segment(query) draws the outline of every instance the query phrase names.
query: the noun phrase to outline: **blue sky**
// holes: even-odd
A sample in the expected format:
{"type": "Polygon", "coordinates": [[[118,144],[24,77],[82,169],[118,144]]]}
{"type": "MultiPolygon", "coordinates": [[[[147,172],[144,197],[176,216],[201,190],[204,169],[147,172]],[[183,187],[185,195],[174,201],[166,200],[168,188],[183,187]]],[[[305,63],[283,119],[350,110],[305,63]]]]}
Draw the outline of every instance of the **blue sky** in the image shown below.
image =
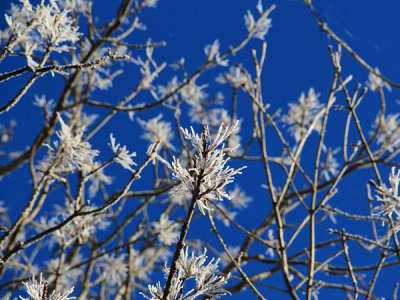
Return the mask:
{"type": "MultiPolygon", "coordinates": [[[[300,1],[282,0],[278,2],[263,1],[265,8],[274,3],[278,7],[270,14],[273,26],[266,37],[267,54],[263,77],[263,95],[273,111],[280,108],[287,112],[287,103],[296,101],[302,91],[307,92],[311,86],[321,95],[321,102],[325,101],[329,91],[333,72],[327,45],[337,46],[319,28],[308,8],[300,1]]],[[[155,59],[160,62],[174,63],[184,56],[186,69],[190,75],[205,61],[204,46],[218,39],[221,45],[221,52],[238,43],[246,33],[243,16],[249,8],[254,14],[257,1],[223,0],[160,0],[156,9],[146,9],[140,16],[148,31],[135,34],[133,38],[136,43],[145,43],[150,36],[153,41],[167,41],[167,47],[155,49],[155,59]]],[[[372,67],[378,67],[382,74],[396,82],[400,83],[400,22],[399,18],[400,2],[393,0],[320,0],[313,3],[317,12],[337,35],[349,44],[372,67]]],[[[62,79],[46,74],[11,112],[0,116],[0,124],[7,124],[12,118],[17,121],[15,140],[10,147],[15,150],[24,150],[31,142],[41,124],[39,110],[32,106],[33,95],[45,93],[48,97],[57,99],[61,89],[62,79]]],[[[238,178],[238,182],[254,200],[249,208],[237,216],[238,222],[249,228],[256,226],[271,208],[266,191],[260,186],[266,182],[261,169],[250,167],[238,178]]],[[[23,207],[30,191],[28,167],[24,166],[0,181],[0,199],[12,207],[11,217],[23,207]]],[[[339,187],[341,193],[335,204],[346,211],[355,212],[362,206],[367,210],[365,186],[373,174],[369,171],[364,171],[345,179],[339,187]]],[[[143,157],[148,145],[138,139],[139,129],[137,122],[132,123],[127,117],[122,116],[112,122],[106,131],[115,132],[118,139],[143,157]]],[[[129,76],[120,76],[115,82],[114,87],[108,91],[94,94],[98,98],[112,102],[113,98],[118,99],[130,88],[138,74],[129,73],[130,66],[126,66],[129,76]]],[[[352,88],[358,83],[364,84],[369,73],[344,51],[342,58],[343,74],[353,74],[352,88]]],[[[360,117],[368,131],[368,124],[374,120],[379,104],[377,93],[368,93],[359,109],[360,117]]],[[[252,40],[248,46],[229,61],[233,63],[239,63],[251,70],[252,64],[251,48],[261,52],[261,40],[252,40]]],[[[112,1],[94,0],[94,13],[99,16],[98,23],[102,24],[116,13],[116,8],[112,1]]],[[[197,84],[209,84],[208,94],[222,91],[229,100],[230,90],[217,84],[214,79],[223,69],[209,70],[197,84]]],[[[251,108],[243,94],[239,94],[240,117],[244,120],[244,135],[249,137],[251,133],[251,108]]],[[[24,79],[20,78],[0,84],[0,104],[7,102],[24,79]]],[[[335,148],[342,146],[343,128],[333,123],[327,133],[330,147],[335,148]]],[[[393,289],[394,278],[398,277],[398,269],[385,275],[388,284],[380,282],[379,296],[389,298],[393,289]]],[[[193,239],[202,238],[204,226],[208,226],[207,220],[196,220],[188,237],[193,239]]],[[[387,111],[393,113],[399,112],[396,100],[400,98],[397,89],[387,94],[387,111]]],[[[174,73],[170,67],[159,76],[157,83],[165,85],[174,73]]],[[[139,113],[134,117],[145,119],[157,116],[162,110],[139,113]]],[[[226,241],[233,244],[240,236],[232,236],[230,230],[222,228],[226,241]]],[[[358,224],[329,224],[339,230],[344,226],[363,231],[358,224]]],[[[99,147],[108,148],[103,136],[97,136],[92,141],[99,147]]],[[[282,294],[265,289],[267,299],[278,299],[282,294]]],[[[0,67],[0,73],[14,68],[12,64],[5,62],[0,67]]],[[[149,184],[143,175],[144,181],[133,186],[139,189],[149,184]]],[[[10,1],[2,0],[0,8],[4,12],[10,1]]],[[[215,239],[208,235],[207,240],[215,244],[215,239]]],[[[0,25],[4,29],[5,23],[1,16],[0,25]]],[[[230,299],[243,299],[238,294],[230,299]]],[[[338,122],[344,117],[337,113],[338,122]]],[[[328,299],[327,294],[321,294],[321,298],[328,299]]],[[[191,126],[187,119],[184,126],[191,126]]],[[[165,118],[173,118],[166,113],[165,118]]],[[[0,165],[5,160],[0,157],[0,165]]],[[[282,283],[279,277],[276,281],[282,283]]],[[[321,238],[326,236],[324,231],[321,238]]]]}

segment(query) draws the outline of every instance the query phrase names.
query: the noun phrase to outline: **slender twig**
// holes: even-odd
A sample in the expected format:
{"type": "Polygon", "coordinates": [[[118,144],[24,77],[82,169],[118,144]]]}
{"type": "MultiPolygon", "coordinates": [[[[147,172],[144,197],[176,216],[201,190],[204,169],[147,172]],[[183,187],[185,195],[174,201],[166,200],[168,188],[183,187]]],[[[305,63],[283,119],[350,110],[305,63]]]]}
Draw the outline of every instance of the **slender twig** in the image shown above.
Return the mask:
{"type": "Polygon", "coordinates": [[[232,263],[233,263],[245,282],[249,285],[250,289],[254,292],[259,299],[265,299],[262,295],[253,284],[247,275],[242,269],[240,265],[235,259],[230,252],[225,244],[216,227],[211,214],[209,210],[208,213],[208,218],[210,222],[212,229],[214,233],[217,237],[226,254],[227,254],[232,263]]]}
{"type": "MultiPolygon", "coordinates": [[[[357,299],[358,295],[358,290],[357,281],[354,274],[353,267],[351,263],[351,262],[348,251],[348,247],[346,243],[346,239],[345,235],[342,235],[342,243],[344,254],[348,269],[352,282],[354,289],[354,294],[353,299],[357,299]]],[[[344,230],[341,231],[344,233],[344,230]]]]}
{"type": "Polygon", "coordinates": [[[332,31],[329,27],[327,23],[322,20],[315,10],[312,4],[312,0],[303,0],[312,13],[322,31],[323,31],[334,40],[344,48],[352,57],[366,69],[370,72],[377,76],[395,88],[400,89],[400,84],[398,84],[389,79],[378,72],[367,63],[345,42],[332,31]]]}

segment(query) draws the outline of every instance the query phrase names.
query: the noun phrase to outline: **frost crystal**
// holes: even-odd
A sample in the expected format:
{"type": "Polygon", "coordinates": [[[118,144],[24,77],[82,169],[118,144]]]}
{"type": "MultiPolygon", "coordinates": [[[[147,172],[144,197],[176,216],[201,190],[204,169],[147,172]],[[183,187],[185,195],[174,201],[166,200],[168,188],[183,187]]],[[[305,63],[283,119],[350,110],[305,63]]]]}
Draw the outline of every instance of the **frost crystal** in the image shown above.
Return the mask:
{"type": "MultiPolygon", "coordinates": [[[[366,84],[371,91],[376,91],[380,89],[387,88],[389,92],[390,90],[391,92],[391,86],[386,82],[382,80],[382,78],[372,73],[371,72],[368,76],[368,81],[367,79],[366,84]]],[[[379,69],[375,67],[375,71],[379,74],[379,69]]]]}
{"type": "Polygon", "coordinates": [[[90,1],[82,0],[59,0],[59,3],[61,7],[65,10],[82,13],[84,13],[88,11],[88,4],[90,7],[92,3],[90,1]]]}
{"type": "Polygon", "coordinates": [[[387,116],[383,116],[382,121],[379,115],[377,116],[373,125],[373,130],[369,131],[371,136],[375,134],[375,129],[378,128],[376,139],[377,144],[381,145],[382,149],[389,151],[393,151],[397,147],[399,146],[400,142],[400,119],[399,121],[400,113],[394,114],[388,114],[387,116]]]}
{"type": "Polygon", "coordinates": [[[225,157],[227,151],[231,151],[235,148],[226,148],[223,142],[233,133],[238,130],[238,122],[231,127],[225,127],[222,125],[214,136],[210,134],[208,126],[205,126],[201,135],[197,134],[191,126],[191,133],[186,129],[181,128],[184,137],[189,140],[198,154],[193,157],[193,168],[187,169],[183,167],[178,159],[175,156],[171,165],[162,158],[157,157],[162,161],[173,171],[173,177],[181,182],[175,189],[176,194],[186,195],[196,197],[200,211],[205,215],[205,210],[209,210],[207,202],[216,200],[231,199],[231,196],[223,189],[226,185],[232,182],[235,175],[240,173],[243,168],[235,169],[225,165],[230,159],[225,157]]]}
{"type": "Polygon", "coordinates": [[[136,156],[136,152],[132,153],[128,153],[130,152],[126,149],[126,146],[121,147],[120,144],[116,144],[115,141],[115,137],[114,139],[113,134],[110,134],[110,139],[111,143],[110,145],[113,151],[116,156],[116,162],[126,169],[131,170],[129,171],[133,172],[135,171],[131,168],[137,164],[131,158],[136,156]]]}
{"type": "MultiPolygon", "coordinates": [[[[40,278],[39,283],[33,275],[31,281],[27,283],[23,282],[27,290],[27,292],[30,297],[31,298],[26,298],[19,296],[20,299],[25,300],[40,300],[47,299],[47,281],[45,284],[43,281],[42,274],[40,274],[40,278]]],[[[69,297],[70,294],[73,293],[74,288],[72,287],[67,291],[62,294],[60,293],[56,294],[55,290],[52,293],[49,297],[48,299],[51,300],[65,300],[76,299],[76,297],[69,297]]]]}
{"type": "Polygon", "coordinates": [[[203,90],[209,86],[207,84],[198,86],[195,82],[191,82],[184,86],[180,91],[181,97],[186,103],[190,105],[190,109],[189,114],[192,123],[201,123],[202,119],[204,115],[204,103],[208,96],[208,94],[203,90]]]}
{"type": "Polygon", "coordinates": [[[111,287],[117,286],[121,286],[124,282],[127,274],[128,268],[126,261],[126,255],[124,254],[118,256],[114,254],[110,255],[106,254],[100,259],[99,266],[101,268],[102,272],[107,278],[107,285],[111,287]]]}
{"type": "Polygon", "coordinates": [[[144,0],[141,4],[144,6],[155,8],[157,4],[158,0],[144,0]]]}
{"type": "MultiPolygon", "coordinates": [[[[173,300],[178,299],[194,299],[203,295],[210,297],[217,298],[228,293],[222,286],[226,284],[229,277],[215,275],[218,273],[218,267],[219,259],[215,261],[212,259],[206,264],[208,258],[206,249],[204,249],[204,253],[198,256],[196,256],[193,251],[190,257],[189,256],[188,246],[187,248],[181,250],[181,254],[178,263],[178,270],[173,279],[171,292],[167,299],[173,300]],[[183,293],[184,283],[193,277],[195,281],[195,288],[183,293]]],[[[146,299],[155,300],[162,300],[163,290],[159,281],[156,286],[150,285],[148,287],[151,297],[142,294],[146,299]]],[[[169,269],[165,267],[164,271],[167,275],[169,273],[169,269]]]]}
{"type": "Polygon", "coordinates": [[[169,220],[167,215],[166,214],[162,214],[159,221],[153,222],[152,227],[153,225],[153,233],[157,235],[160,241],[164,243],[166,245],[171,245],[175,243],[178,239],[179,235],[179,226],[176,222],[172,221],[169,220]]]}
{"type": "MultiPolygon", "coordinates": [[[[106,184],[104,185],[109,185],[113,182],[113,178],[105,174],[104,173],[104,168],[101,168],[93,174],[90,178],[89,180],[91,183],[89,187],[89,195],[92,199],[96,195],[98,191],[100,186],[106,184]]],[[[93,169],[96,169],[100,167],[100,164],[96,161],[93,166],[93,169]]]]}
{"type": "Polygon", "coordinates": [[[166,84],[168,85],[166,86],[159,85],[157,88],[158,93],[162,99],[163,98],[173,94],[178,87],[180,85],[176,76],[166,84]]]}
{"type": "Polygon", "coordinates": [[[164,148],[174,149],[174,147],[170,142],[173,138],[173,133],[171,127],[171,123],[162,121],[163,114],[159,114],[158,116],[154,118],[147,121],[142,120],[138,120],[140,124],[144,131],[142,138],[149,141],[150,143],[154,143],[159,142],[161,146],[166,147],[164,148]]]}
{"type": "MultiPolygon", "coordinates": [[[[322,108],[323,107],[318,100],[319,94],[316,94],[313,88],[310,88],[307,97],[303,92],[299,98],[299,103],[289,103],[289,110],[288,114],[284,115],[281,120],[285,123],[289,125],[289,131],[298,143],[302,139],[305,134],[322,108]]],[[[321,118],[315,124],[313,130],[320,132],[321,127],[321,118]]]]}
{"type": "Polygon", "coordinates": [[[239,185],[235,185],[234,189],[233,190],[229,192],[229,194],[232,199],[231,201],[233,206],[236,208],[242,209],[247,207],[249,202],[253,201],[252,200],[252,198],[246,195],[239,185]]]}
{"type": "Polygon", "coordinates": [[[333,151],[331,147],[327,148],[323,146],[322,150],[326,153],[326,157],[324,162],[320,163],[321,172],[321,176],[325,178],[325,180],[330,180],[332,176],[336,176],[337,175],[339,171],[338,170],[340,167],[340,165],[334,156],[336,154],[340,151],[340,148],[337,148],[333,151]]]}
{"type": "Polygon", "coordinates": [[[254,17],[250,10],[248,10],[246,15],[244,16],[246,28],[251,35],[252,37],[257,38],[263,40],[265,39],[265,36],[268,32],[272,25],[272,21],[269,17],[268,19],[269,14],[275,7],[276,6],[271,6],[271,8],[265,11],[263,9],[262,2],[263,1],[259,0],[257,7],[257,9],[261,16],[260,17],[256,22],[254,18],[254,17]]]}
{"type": "Polygon", "coordinates": [[[84,269],[78,268],[74,268],[73,266],[82,262],[83,261],[83,257],[80,253],[70,259],[72,260],[64,261],[61,265],[59,257],[51,259],[45,262],[45,268],[43,271],[47,276],[48,282],[54,282],[58,279],[58,290],[68,290],[71,285],[79,286],[84,274],[84,269]]]}
{"type": "Polygon", "coordinates": [[[228,60],[224,59],[226,60],[221,59],[219,49],[220,45],[218,40],[215,40],[213,44],[211,44],[207,45],[204,49],[205,54],[207,55],[207,59],[208,61],[212,61],[215,60],[217,64],[223,66],[227,66],[228,64],[228,60]]]}
{"type": "MultiPolygon", "coordinates": [[[[232,122],[232,119],[227,110],[220,108],[216,108],[214,109],[208,110],[205,120],[206,124],[214,128],[220,126],[220,124],[227,124],[229,128],[230,126],[234,125],[235,121],[232,122]]],[[[239,155],[243,151],[240,147],[241,137],[239,134],[241,127],[241,120],[240,120],[237,127],[237,130],[231,133],[231,134],[227,140],[227,145],[230,150],[231,155],[239,155]]]]}
{"type": "Polygon", "coordinates": [[[242,70],[244,69],[238,66],[232,66],[229,68],[229,72],[226,72],[222,74],[221,73],[217,76],[215,80],[219,83],[222,84],[226,84],[236,89],[240,88],[244,88],[246,90],[250,90],[252,86],[251,77],[242,70]]]}
{"type": "Polygon", "coordinates": [[[75,132],[70,126],[66,124],[58,113],[57,114],[61,127],[61,128],[56,134],[60,140],[53,143],[55,149],[49,146],[48,146],[53,153],[52,163],[56,164],[57,171],[64,171],[73,170],[77,168],[82,171],[90,172],[93,166],[93,160],[99,153],[99,151],[91,149],[91,144],[83,140],[83,127],[79,129],[75,132]]]}
{"type": "MultiPolygon", "coordinates": [[[[86,214],[88,215],[77,216],[70,222],[63,226],[52,235],[51,238],[50,247],[55,241],[60,245],[68,244],[72,240],[77,239],[80,244],[82,244],[87,241],[90,237],[94,235],[97,230],[105,230],[110,224],[110,223],[105,216],[95,216],[91,214],[86,214]]],[[[67,219],[76,212],[74,203],[66,200],[65,206],[55,205],[54,216],[47,220],[43,216],[40,221],[41,225],[46,229],[56,226],[67,219]]],[[[96,209],[97,207],[93,205],[83,207],[83,211],[90,211],[96,209]]]]}
{"type": "MultiPolygon", "coordinates": [[[[49,44],[51,49],[59,52],[68,51],[72,47],[65,43],[73,44],[78,41],[80,34],[78,31],[78,27],[74,25],[74,21],[69,14],[69,10],[64,10],[56,0],[50,0],[48,5],[39,4],[34,6],[27,0],[23,0],[21,5],[16,5],[12,4],[10,14],[6,16],[6,21],[11,29],[9,37],[13,39],[10,44],[10,49],[17,45],[25,45],[30,44],[28,54],[32,54],[33,50],[44,51],[49,44]]],[[[28,61],[29,65],[34,66],[33,61],[28,61]]]]}
{"type": "Polygon", "coordinates": [[[393,167],[389,176],[389,180],[390,186],[389,188],[384,184],[378,187],[377,192],[378,195],[376,196],[377,200],[383,204],[375,208],[376,214],[377,216],[383,215],[387,215],[391,218],[394,213],[396,217],[395,222],[395,230],[398,231],[400,230],[400,222],[399,218],[400,212],[400,203],[399,190],[400,174],[400,170],[396,171],[395,167],[393,167]]]}

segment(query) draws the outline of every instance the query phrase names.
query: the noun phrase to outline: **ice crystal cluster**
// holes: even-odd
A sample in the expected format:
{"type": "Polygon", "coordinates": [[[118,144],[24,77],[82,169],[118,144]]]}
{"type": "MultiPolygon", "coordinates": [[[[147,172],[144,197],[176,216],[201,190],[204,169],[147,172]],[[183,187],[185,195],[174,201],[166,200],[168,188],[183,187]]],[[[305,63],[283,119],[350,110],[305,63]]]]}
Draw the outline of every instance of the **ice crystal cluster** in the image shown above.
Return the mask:
{"type": "Polygon", "coordinates": [[[316,93],[314,89],[310,88],[307,95],[305,93],[301,93],[297,103],[289,103],[289,110],[287,114],[282,117],[281,121],[289,126],[289,131],[298,143],[302,139],[309,128],[313,125],[312,130],[319,131],[321,130],[321,121],[320,117],[315,123],[315,119],[322,108],[322,106],[318,99],[320,95],[316,93]]]}
{"type": "Polygon", "coordinates": [[[47,295],[47,282],[43,282],[43,278],[41,273],[39,281],[35,278],[35,276],[32,277],[31,281],[24,283],[24,284],[26,288],[26,292],[30,296],[26,298],[21,296],[19,298],[22,300],[58,300],[69,300],[76,299],[76,297],[71,297],[69,296],[73,293],[74,289],[73,287],[71,288],[67,291],[63,293],[56,293],[54,290],[51,294],[47,295]]]}
{"type": "MultiPolygon", "coordinates": [[[[182,299],[194,299],[203,296],[217,298],[228,293],[222,286],[226,284],[229,276],[227,277],[217,275],[219,259],[217,260],[212,259],[207,263],[208,258],[207,254],[207,249],[204,249],[204,252],[197,257],[193,251],[189,256],[189,247],[185,247],[181,252],[180,258],[178,262],[178,270],[174,276],[170,296],[169,294],[168,300],[182,299]],[[194,288],[184,292],[184,284],[191,280],[194,280],[194,288]]],[[[160,282],[155,285],[148,285],[150,296],[143,294],[146,299],[153,300],[161,300],[163,297],[163,289],[160,282]]],[[[164,272],[167,277],[170,269],[169,268],[165,267],[164,272]]]]}
{"type": "Polygon", "coordinates": [[[366,85],[368,86],[371,91],[376,91],[385,88],[389,91],[391,91],[391,86],[379,76],[378,76],[380,73],[378,68],[375,68],[375,70],[376,74],[372,73],[369,73],[368,78],[367,82],[366,80],[366,85]]]}
{"type": "MultiPolygon", "coordinates": [[[[35,5],[31,4],[29,0],[21,0],[21,5],[12,4],[9,14],[5,15],[9,29],[2,32],[2,39],[11,39],[7,47],[10,52],[19,47],[24,49],[28,63],[32,68],[38,65],[32,58],[35,52],[48,52],[52,51],[63,52],[67,51],[71,48],[68,44],[73,44],[78,41],[81,34],[72,17],[69,10],[65,8],[66,1],[60,1],[50,0],[47,5],[39,4],[35,5]]],[[[78,6],[70,6],[70,8],[78,8],[78,6]]]]}
{"type": "Polygon", "coordinates": [[[208,202],[221,201],[225,198],[232,199],[231,195],[225,191],[225,186],[232,182],[236,174],[240,174],[245,167],[235,169],[226,165],[229,160],[226,154],[234,149],[225,147],[224,142],[231,134],[238,130],[238,121],[234,126],[228,127],[221,125],[216,134],[212,136],[207,126],[204,127],[201,134],[196,133],[191,126],[191,130],[180,128],[185,138],[190,141],[196,153],[193,159],[192,167],[187,168],[183,167],[178,158],[174,157],[171,165],[163,159],[159,157],[172,170],[174,178],[181,182],[175,189],[175,194],[184,195],[196,198],[199,209],[203,214],[210,209],[208,202]]]}
{"type": "Polygon", "coordinates": [[[395,167],[393,167],[389,176],[389,187],[384,183],[377,188],[377,192],[376,199],[381,202],[381,205],[375,207],[375,214],[379,216],[386,215],[391,218],[393,217],[395,222],[395,230],[398,231],[400,230],[400,218],[399,220],[400,212],[400,197],[399,192],[400,174],[400,170],[397,170],[397,173],[395,167]]]}
{"type": "Polygon", "coordinates": [[[269,14],[274,8],[274,6],[267,10],[263,9],[262,1],[260,0],[259,0],[257,6],[257,10],[260,15],[260,19],[256,20],[250,10],[248,10],[247,14],[244,16],[246,28],[252,36],[252,37],[264,40],[265,36],[268,32],[271,26],[272,22],[272,21],[269,17],[268,19],[269,14]]]}

